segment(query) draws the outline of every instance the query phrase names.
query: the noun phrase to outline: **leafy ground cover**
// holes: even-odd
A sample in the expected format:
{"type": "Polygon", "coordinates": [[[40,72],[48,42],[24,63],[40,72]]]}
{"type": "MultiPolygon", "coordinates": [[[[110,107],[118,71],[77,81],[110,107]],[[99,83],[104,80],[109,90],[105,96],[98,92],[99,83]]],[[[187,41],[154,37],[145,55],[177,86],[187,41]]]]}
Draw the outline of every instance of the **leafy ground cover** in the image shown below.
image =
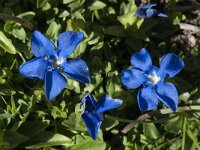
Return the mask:
{"type": "Polygon", "coordinates": [[[129,150],[136,149],[168,149],[172,150],[183,149],[191,150],[196,149],[200,149],[200,144],[199,140],[200,136],[200,61],[199,49],[200,39],[200,13],[199,9],[200,3],[194,0],[189,1],[173,0],[167,1],[101,0],[93,0],[89,1],[83,0],[13,0],[0,0],[0,47],[0,149],[56,149],[85,150],[124,149],[129,150]],[[30,37],[35,29],[39,30],[56,44],[58,35],[65,31],[80,31],[84,33],[84,38],[73,53],[69,56],[68,60],[75,58],[82,58],[88,65],[91,79],[91,83],[84,84],[68,78],[68,82],[64,90],[57,97],[50,101],[46,97],[43,85],[43,81],[37,81],[26,78],[18,72],[19,66],[25,62],[34,58],[30,48],[30,37]],[[132,67],[130,61],[132,54],[144,47],[148,48],[155,66],[159,66],[159,60],[164,55],[171,52],[176,54],[184,61],[185,65],[184,69],[175,77],[165,80],[174,84],[178,90],[179,96],[179,102],[177,112],[171,112],[164,104],[160,103],[155,111],[141,112],[138,106],[137,99],[137,94],[140,89],[129,90],[121,86],[121,70],[132,67]],[[80,118],[83,111],[80,107],[80,101],[87,93],[91,93],[98,100],[106,93],[111,97],[123,100],[123,106],[104,113],[104,120],[101,125],[97,139],[93,140],[89,135],[86,127],[80,118]],[[168,15],[168,18],[153,17],[146,19],[137,18],[134,14],[141,3],[157,3],[156,9],[168,15]]]}

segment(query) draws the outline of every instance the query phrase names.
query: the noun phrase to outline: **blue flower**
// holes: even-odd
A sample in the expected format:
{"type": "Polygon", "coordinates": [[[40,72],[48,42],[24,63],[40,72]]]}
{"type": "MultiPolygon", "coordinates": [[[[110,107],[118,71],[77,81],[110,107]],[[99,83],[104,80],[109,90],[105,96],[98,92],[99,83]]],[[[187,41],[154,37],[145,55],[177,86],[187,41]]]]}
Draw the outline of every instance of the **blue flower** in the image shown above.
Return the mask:
{"type": "Polygon", "coordinates": [[[37,57],[21,65],[19,69],[19,72],[26,77],[33,79],[39,79],[45,81],[45,89],[47,98],[50,100],[57,96],[67,84],[67,80],[62,74],[62,73],[67,76],[76,80],[78,80],[84,83],[89,83],[90,81],[89,71],[88,67],[85,62],[81,59],[72,59],[70,62],[65,59],[71,54],[72,54],[76,47],[80,42],[85,35],[81,32],[71,32],[73,31],[64,32],[59,35],[57,40],[58,46],[57,51],[54,45],[49,39],[39,32],[40,31],[35,30],[32,35],[31,40],[31,47],[32,53],[37,57]]]}
{"type": "Polygon", "coordinates": [[[152,9],[153,6],[156,6],[156,4],[147,4],[145,5],[139,6],[135,14],[135,16],[139,17],[140,18],[149,18],[153,16],[154,15],[161,17],[169,17],[167,15],[160,12],[155,9],[152,9]]]}
{"type": "Polygon", "coordinates": [[[84,108],[84,112],[82,115],[82,120],[85,124],[88,130],[89,134],[95,141],[96,137],[97,139],[98,131],[103,120],[103,116],[102,113],[109,110],[116,108],[122,105],[123,101],[118,99],[113,99],[107,95],[105,93],[98,102],[95,101],[93,96],[91,94],[87,94],[81,101],[81,105],[80,106],[84,108]]]}
{"type": "Polygon", "coordinates": [[[133,67],[134,68],[123,70],[122,73],[122,85],[129,89],[134,89],[140,86],[141,85],[143,85],[143,87],[139,92],[137,96],[137,98],[140,110],[143,111],[152,110],[156,108],[158,104],[158,99],[159,99],[168,107],[173,111],[176,111],[178,104],[178,95],[177,91],[175,87],[172,83],[168,82],[164,83],[164,78],[168,78],[174,76],[182,70],[184,66],[184,62],[176,55],[172,53],[167,54],[162,57],[160,61],[160,67],[153,66],[151,58],[148,52],[145,48],[142,48],[141,50],[133,54],[131,58],[131,63],[133,67]]]}

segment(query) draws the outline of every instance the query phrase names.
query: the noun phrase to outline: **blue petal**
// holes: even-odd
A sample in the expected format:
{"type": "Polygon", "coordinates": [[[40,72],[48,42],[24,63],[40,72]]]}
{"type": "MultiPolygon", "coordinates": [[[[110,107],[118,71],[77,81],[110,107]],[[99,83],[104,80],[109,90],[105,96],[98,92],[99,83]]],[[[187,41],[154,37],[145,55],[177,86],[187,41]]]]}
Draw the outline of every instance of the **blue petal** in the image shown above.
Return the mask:
{"type": "Polygon", "coordinates": [[[135,66],[133,67],[138,68],[144,71],[148,71],[151,67],[152,65],[152,61],[150,56],[146,48],[142,48],[141,50],[133,54],[131,58],[131,62],[132,66],[135,66]]]}
{"type": "Polygon", "coordinates": [[[147,9],[146,14],[146,18],[150,18],[151,17],[155,14],[156,10],[154,9],[147,9]]]}
{"type": "Polygon", "coordinates": [[[169,17],[165,14],[160,12],[155,9],[149,9],[146,11],[147,15],[146,13],[147,18],[152,17],[154,15],[156,15],[160,17],[169,17]]]}
{"type": "Polygon", "coordinates": [[[113,99],[107,95],[105,93],[104,95],[98,102],[97,114],[98,113],[99,113],[113,109],[121,106],[123,102],[122,100],[118,99],[113,99]]]}
{"type": "Polygon", "coordinates": [[[84,112],[89,112],[96,111],[97,107],[98,109],[98,104],[94,99],[94,97],[90,94],[88,94],[85,96],[84,97],[81,101],[80,107],[84,106],[82,107],[84,107],[84,112]]]}
{"type": "Polygon", "coordinates": [[[142,10],[143,9],[138,9],[135,13],[134,15],[140,18],[146,18],[146,11],[142,10]]]}
{"type": "Polygon", "coordinates": [[[152,6],[156,6],[156,4],[146,4],[141,6],[138,8],[148,9],[154,7],[152,6]]]}
{"type": "Polygon", "coordinates": [[[168,83],[162,83],[158,84],[157,91],[157,95],[158,95],[160,100],[168,107],[173,111],[175,112],[177,108],[178,104],[178,93],[175,86],[171,83],[167,82],[168,83]]]}
{"type": "Polygon", "coordinates": [[[155,13],[155,14],[160,17],[169,17],[167,15],[158,11],[155,13]]]}
{"type": "Polygon", "coordinates": [[[144,75],[145,74],[141,71],[133,68],[131,69],[127,69],[122,71],[122,77],[121,79],[122,85],[129,89],[134,89],[140,86],[140,85],[148,80],[144,75]]]}
{"type": "Polygon", "coordinates": [[[174,76],[182,70],[184,66],[184,62],[176,55],[172,53],[168,53],[170,54],[165,54],[167,55],[163,56],[160,62],[160,66],[159,73],[163,73],[166,77],[172,77],[174,76]]]}
{"type": "Polygon", "coordinates": [[[156,108],[158,104],[158,98],[154,90],[151,86],[147,86],[147,87],[140,90],[137,96],[137,98],[140,110],[143,111],[152,110],[156,108]]]}
{"type": "Polygon", "coordinates": [[[55,55],[56,53],[56,51],[54,49],[54,44],[46,37],[40,32],[36,30],[35,30],[32,35],[31,40],[31,45],[32,53],[37,57],[42,57],[51,55],[55,55]]]}
{"type": "Polygon", "coordinates": [[[81,59],[74,59],[68,62],[63,63],[62,66],[63,70],[65,75],[70,77],[76,80],[80,81],[84,83],[89,83],[90,81],[90,76],[88,67],[86,63],[81,59]]]}
{"type": "Polygon", "coordinates": [[[147,10],[150,9],[152,9],[150,8],[157,5],[155,4],[145,4],[147,5],[143,5],[139,7],[138,8],[135,14],[135,16],[139,17],[140,18],[147,18],[152,16],[153,14],[150,16],[149,15],[151,14],[147,14],[147,10]]]}
{"type": "Polygon", "coordinates": [[[83,113],[82,116],[82,120],[86,126],[88,130],[89,135],[95,140],[96,139],[98,135],[98,131],[101,125],[103,118],[104,117],[100,114],[95,114],[91,112],[87,112],[89,113],[83,113]]]}
{"type": "Polygon", "coordinates": [[[55,69],[51,70],[53,71],[47,71],[45,78],[45,85],[46,95],[49,100],[51,100],[57,96],[64,88],[67,82],[67,81],[59,72],[59,70],[55,69]]]}
{"type": "Polygon", "coordinates": [[[20,66],[19,71],[23,76],[33,79],[39,79],[43,80],[48,66],[49,65],[48,61],[43,58],[39,57],[41,58],[35,58],[30,61],[29,61],[25,63],[20,66]]]}
{"type": "Polygon", "coordinates": [[[69,32],[64,32],[59,35],[58,38],[58,44],[59,54],[59,58],[62,57],[66,58],[68,56],[71,54],[72,54],[76,47],[80,42],[84,36],[84,33],[83,32],[79,32],[67,31],[69,32]]]}

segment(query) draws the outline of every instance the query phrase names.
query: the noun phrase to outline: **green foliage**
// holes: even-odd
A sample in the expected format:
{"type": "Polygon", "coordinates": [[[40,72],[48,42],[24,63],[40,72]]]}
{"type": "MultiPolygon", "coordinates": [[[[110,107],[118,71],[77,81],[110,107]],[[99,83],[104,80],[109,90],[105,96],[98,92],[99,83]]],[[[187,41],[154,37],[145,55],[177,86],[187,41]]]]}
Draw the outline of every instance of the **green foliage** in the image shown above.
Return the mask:
{"type": "MultiPolygon", "coordinates": [[[[133,15],[137,8],[134,0],[119,1],[115,0],[94,0],[90,1],[82,0],[26,0],[22,1],[18,0],[1,0],[0,3],[0,22],[0,149],[53,149],[86,150],[123,149],[128,150],[157,149],[168,149],[172,150],[183,149],[199,149],[200,127],[200,113],[197,111],[180,111],[177,113],[166,113],[168,114],[156,113],[150,119],[148,124],[144,121],[138,123],[126,134],[121,135],[121,129],[128,125],[127,120],[105,118],[99,133],[98,139],[94,141],[89,137],[86,126],[82,123],[81,116],[82,110],[80,109],[79,102],[86,92],[90,92],[98,99],[105,93],[114,98],[122,99],[124,102],[122,107],[106,113],[112,116],[135,120],[141,113],[138,108],[136,99],[138,90],[126,90],[121,85],[120,78],[122,69],[130,67],[130,58],[133,53],[143,47],[148,47],[155,61],[163,55],[170,52],[175,53],[181,57],[187,65],[178,77],[169,80],[176,85],[179,92],[179,106],[196,105],[200,104],[200,71],[199,62],[200,58],[199,51],[191,50],[188,55],[174,43],[169,40],[178,30],[177,24],[186,19],[184,14],[177,9],[178,3],[174,0],[170,1],[168,11],[169,19],[151,18],[145,20],[137,18],[133,15]],[[85,85],[68,78],[68,84],[61,94],[52,101],[47,101],[44,90],[42,81],[36,81],[25,78],[18,73],[18,68],[25,60],[28,61],[33,57],[30,47],[30,39],[33,29],[38,29],[56,43],[57,36],[62,32],[67,30],[80,31],[84,32],[84,38],[70,58],[80,57],[88,63],[91,79],[91,83],[85,85]],[[154,120],[160,123],[150,122],[154,120]]],[[[157,110],[161,110],[165,106],[159,105],[157,110]]]]}

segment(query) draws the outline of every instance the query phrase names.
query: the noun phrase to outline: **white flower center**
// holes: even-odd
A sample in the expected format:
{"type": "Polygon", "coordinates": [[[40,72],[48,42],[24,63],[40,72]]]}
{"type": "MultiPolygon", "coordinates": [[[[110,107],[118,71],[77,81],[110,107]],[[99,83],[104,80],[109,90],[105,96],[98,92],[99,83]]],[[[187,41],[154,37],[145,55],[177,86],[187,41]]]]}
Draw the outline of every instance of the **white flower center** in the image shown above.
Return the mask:
{"type": "Polygon", "coordinates": [[[56,68],[60,67],[64,62],[64,59],[58,60],[56,57],[52,63],[53,67],[56,68]]]}
{"type": "Polygon", "coordinates": [[[160,81],[160,77],[158,76],[157,75],[154,71],[153,74],[154,75],[148,75],[148,77],[152,83],[152,84],[156,84],[160,81]]]}

